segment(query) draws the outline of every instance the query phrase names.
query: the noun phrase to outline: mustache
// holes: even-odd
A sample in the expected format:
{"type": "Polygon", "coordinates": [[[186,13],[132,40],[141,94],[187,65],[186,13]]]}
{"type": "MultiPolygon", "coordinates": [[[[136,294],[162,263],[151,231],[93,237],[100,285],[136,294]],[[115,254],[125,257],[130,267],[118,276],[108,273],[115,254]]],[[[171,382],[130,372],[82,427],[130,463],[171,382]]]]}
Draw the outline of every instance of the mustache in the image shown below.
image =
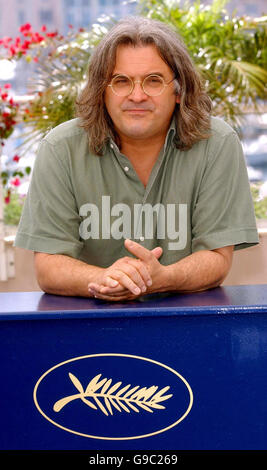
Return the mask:
{"type": "Polygon", "coordinates": [[[137,109],[143,110],[152,111],[156,108],[155,107],[152,103],[140,104],[134,104],[134,105],[131,103],[123,103],[121,106],[121,110],[124,111],[139,110],[137,109]]]}

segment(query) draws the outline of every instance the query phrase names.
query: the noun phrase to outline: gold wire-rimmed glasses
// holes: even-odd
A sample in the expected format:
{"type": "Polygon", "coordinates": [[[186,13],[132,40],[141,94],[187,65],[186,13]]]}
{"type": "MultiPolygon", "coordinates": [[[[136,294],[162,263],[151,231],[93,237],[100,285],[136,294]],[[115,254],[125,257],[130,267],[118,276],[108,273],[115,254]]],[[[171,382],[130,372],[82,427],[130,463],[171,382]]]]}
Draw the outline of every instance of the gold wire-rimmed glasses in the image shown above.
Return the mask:
{"type": "Polygon", "coordinates": [[[132,93],[135,85],[137,83],[141,84],[142,89],[146,95],[151,96],[157,96],[163,93],[165,89],[176,77],[172,78],[169,82],[165,82],[165,80],[159,75],[155,74],[151,74],[145,77],[143,81],[137,80],[133,81],[129,76],[123,74],[119,74],[114,76],[108,86],[109,86],[115,95],[125,97],[132,93]]]}

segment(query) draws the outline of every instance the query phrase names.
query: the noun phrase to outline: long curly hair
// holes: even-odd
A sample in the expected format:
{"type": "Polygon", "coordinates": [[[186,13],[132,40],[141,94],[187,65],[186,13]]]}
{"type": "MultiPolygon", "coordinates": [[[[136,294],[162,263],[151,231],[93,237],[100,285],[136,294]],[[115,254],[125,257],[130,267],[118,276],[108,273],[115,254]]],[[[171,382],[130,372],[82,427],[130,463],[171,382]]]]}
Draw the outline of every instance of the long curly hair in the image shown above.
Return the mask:
{"type": "Polygon", "coordinates": [[[120,140],[114,128],[113,123],[107,111],[104,100],[105,91],[107,86],[110,82],[115,65],[117,47],[121,45],[142,46],[152,45],[156,47],[159,54],[175,74],[176,78],[176,91],[180,96],[180,103],[176,105],[175,110],[176,123],[178,136],[176,147],[186,150],[200,140],[209,138],[210,132],[210,117],[212,105],[211,100],[205,91],[203,83],[197,70],[180,36],[168,26],[162,22],[141,17],[128,17],[121,20],[114,26],[109,31],[95,48],[90,59],[87,83],[76,102],[76,116],[80,118],[80,125],[88,133],[90,150],[97,155],[102,155],[104,146],[109,137],[113,138],[120,147],[120,140]]]}

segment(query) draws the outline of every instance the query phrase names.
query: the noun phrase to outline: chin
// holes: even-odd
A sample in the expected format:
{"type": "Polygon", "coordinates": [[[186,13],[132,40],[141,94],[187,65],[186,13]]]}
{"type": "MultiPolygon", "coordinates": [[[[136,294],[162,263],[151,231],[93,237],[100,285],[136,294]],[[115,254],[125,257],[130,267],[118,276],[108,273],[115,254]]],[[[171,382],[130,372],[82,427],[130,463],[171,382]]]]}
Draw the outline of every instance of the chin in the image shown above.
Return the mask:
{"type": "Polygon", "coordinates": [[[137,124],[133,124],[122,129],[122,131],[126,136],[134,138],[142,138],[149,137],[153,132],[151,134],[151,131],[150,126],[145,126],[145,123],[140,122],[137,124]]]}

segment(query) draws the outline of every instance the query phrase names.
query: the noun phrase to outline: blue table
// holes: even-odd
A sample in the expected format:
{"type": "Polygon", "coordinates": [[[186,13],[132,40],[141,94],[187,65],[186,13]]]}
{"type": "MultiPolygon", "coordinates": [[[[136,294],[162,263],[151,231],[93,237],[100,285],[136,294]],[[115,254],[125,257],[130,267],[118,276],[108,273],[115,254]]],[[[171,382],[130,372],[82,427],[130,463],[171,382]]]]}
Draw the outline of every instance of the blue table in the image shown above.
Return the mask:
{"type": "Polygon", "coordinates": [[[1,377],[0,396],[1,418],[0,449],[76,450],[99,449],[106,450],[143,449],[182,450],[267,449],[267,285],[227,286],[200,293],[191,294],[146,296],[135,302],[109,303],[93,299],[64,297],[45,294],[41,292],[0,293],[0,321],[1,377]]]}

